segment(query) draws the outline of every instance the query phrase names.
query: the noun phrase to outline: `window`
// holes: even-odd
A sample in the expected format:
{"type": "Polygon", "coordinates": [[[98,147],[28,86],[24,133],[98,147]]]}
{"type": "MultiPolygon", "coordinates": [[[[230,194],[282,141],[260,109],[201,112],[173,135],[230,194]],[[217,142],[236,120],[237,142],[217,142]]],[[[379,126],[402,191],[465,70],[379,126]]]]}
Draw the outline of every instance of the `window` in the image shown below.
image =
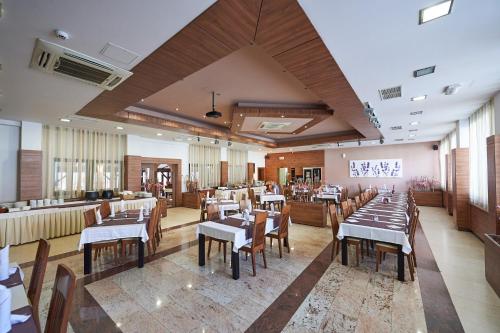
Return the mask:
{"type": "Polygon", "coordinates": [[[203,188],[208,187],[219,186],[220,182],[220,170],[221,168],[220,163],[221,159],[220,148],[216,147],[193,144],[189,146],[189,181],[197,183],[198,188],[203,188]]]}

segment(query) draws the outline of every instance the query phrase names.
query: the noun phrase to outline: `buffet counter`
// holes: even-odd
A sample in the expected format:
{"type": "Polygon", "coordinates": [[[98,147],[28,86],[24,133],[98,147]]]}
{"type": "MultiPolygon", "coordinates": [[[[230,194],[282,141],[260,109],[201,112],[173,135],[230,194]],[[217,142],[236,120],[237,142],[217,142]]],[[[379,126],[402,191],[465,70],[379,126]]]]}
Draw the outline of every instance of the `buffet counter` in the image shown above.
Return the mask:
{"type": "MultiPolygon", "coordinates": [[[[97,207],[101,201],[97,201],[78,201],[68,202],[64,204],[23,211],[0,214],[0,248],[9,245],[16,245],[36,241],[42,238],[47,239],[55,238],[69,235],[81,232],[85,226],[83,212],[89,209],[97,207]]],[[[137,199],[125,200],[125,205],[127,209],[138,209],[148,203],[151,208],[156,205],[156,198],[141,198],[137,199]]],[[[109,201],[118,212],[120,205],[120,199],[114,199],[109,201]]]]}

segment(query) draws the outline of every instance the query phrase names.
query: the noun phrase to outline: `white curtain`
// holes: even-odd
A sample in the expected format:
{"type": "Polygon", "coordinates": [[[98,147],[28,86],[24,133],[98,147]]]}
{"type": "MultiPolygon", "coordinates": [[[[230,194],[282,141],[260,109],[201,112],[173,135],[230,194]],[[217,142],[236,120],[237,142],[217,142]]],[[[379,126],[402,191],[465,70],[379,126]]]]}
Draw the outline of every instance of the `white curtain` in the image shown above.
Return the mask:
{"type": "Polygon", "coordinates": [[[449,153],[450,149],[450,144],[449,135],[447,135],[441,140],[439,149],[440,167],[440,173],[441,187],[444,191],[446,188],[446,178],[447,174],[446,161],[446,155],[449,153]]]}
{"type": "Polygon", "coordinates": [[[488,196],[487,175],[488,171],[487,166],[487,147],[486,138],[494,134],[494,111],[492,101],[489,101],[469,117],[469,160],[470,202],[483,208],[488,209],[488,196]]]}
{"type": "Polygon", "coordinates": [[[248,152],[246,151],[232,149],[228,149],[228,179],[229,183],[234,184],[246,183],[246,177],[248,158],[248,152]]]}
{"type": "Polygon", "coordinates": [[[220,182],[220,165],[221,157],[220,148],[216,147],[193,144],[189,145],[189,177],[191,181],[198,180],[198,187],[201,188],[219,186],[220,182]]]}
{"type": "Polygon", "coordinates": [[[43,191],[48,198],[77,198],[82,197],[85,191],[108,189],[117,191],[123,188],[123,163],[126,147],[126,136],[111,134],[85,129],[66,128],[53,126],[43,126],[43,191]]]}

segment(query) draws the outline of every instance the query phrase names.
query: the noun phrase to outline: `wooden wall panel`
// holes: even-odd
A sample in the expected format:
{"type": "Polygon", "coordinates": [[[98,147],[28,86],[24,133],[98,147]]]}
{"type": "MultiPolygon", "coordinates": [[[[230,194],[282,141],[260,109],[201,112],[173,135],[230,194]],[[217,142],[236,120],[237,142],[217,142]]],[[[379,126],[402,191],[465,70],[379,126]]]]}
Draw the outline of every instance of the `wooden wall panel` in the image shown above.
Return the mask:
{"type": "Polygon", "coordinates": [[[42,192],[42,151],[36,150],[20,150],[18,155],[19,161],[19,199],[22,200],[40,199],[43,197],[42,192]]]}
{"type": "Polygon", "coordinates": [[[452,150],[452,173],[453,195],[453,213],[455,224],[459,230],[470,230],[469,211],[469,152],[468,148],[457,148],[452,150]]]}
{"type": "Polygon", "coordinates": [[[307,225],[319,227],[325,227],[327,224],[327,219],[328,209],[325,203],[297,202],[290,202],[291,208],[290,213],[290,217],[293,223],[305,224],[307,225]]]}
{"type": "Polygon", "coordinates": [[[441,207],[443,207],[443,192],[441,191],[427,192],[421,192],[415,191],[414,193],[414,197],[417,205],[420,206],[441,207]]]}
{"type": "Polygon", "coordinates": [[[221,174],[220,181],[220,186],[226,186],[228,182],[228,162],[226,161],[221,161],[220,164],[221,169],[220,176],[221,174]]]}
{"type": "Polygon", "coordinates": [[[267,155],[265,161],[265,180],[278,182],[278,169],[287,167],[290,174],[290,168],[295,168],[296,177],[302,175],[302,169],[305,167],[324,167],[324,150],[317,150],[292,153],[294,152],[286,153],[275,153],[267,155]],[[285,159],[280,160],[280,156],[285,159]]]}
{"type": "Polygon", "coordinates": [[[124,158],[124,190],[134,191],[141,191],[141,156],[125,155],[124,158]]]}
{"type": "Polygon", "coordinates": [[[249,163],[251,162],[247,163],[247,182],[249,183],[253,183],[255,172],[255,163],[249,163]]]}
{"type": "Polygon", "coordinates": [[[495,225],[491,223],[491,219],[489,213],[485,210],[481,208],[471,204],[469,204],[470,224],[470,228],[473,233],[479,238],[484,241],[484,233],[495,233],[495,225]]]}
{"type": "Polygon", "coordinates": [[[447,206],[447,210],[449,215],[453,215],[453,203],[452,182],[452,167],[451,154],[446,154],[445,156],[446,172],[446,178],[447,206]]]}

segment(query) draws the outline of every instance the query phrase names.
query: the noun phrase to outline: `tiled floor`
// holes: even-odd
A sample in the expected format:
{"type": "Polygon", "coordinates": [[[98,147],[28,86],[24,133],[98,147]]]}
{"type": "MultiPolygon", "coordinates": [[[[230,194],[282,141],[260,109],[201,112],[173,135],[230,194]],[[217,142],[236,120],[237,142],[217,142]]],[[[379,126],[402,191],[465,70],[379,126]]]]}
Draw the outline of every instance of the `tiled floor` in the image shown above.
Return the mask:
{"type": "Polygon", "coordinates": [[[470,332],[500,332],[500,300],[486,280],[484,270],[484,245],[473,233],[457,231],[452,217],[448,215],[444,209],[427,207],[421,207],[421,224],[433,253],[465,331],[470,332]]]}

